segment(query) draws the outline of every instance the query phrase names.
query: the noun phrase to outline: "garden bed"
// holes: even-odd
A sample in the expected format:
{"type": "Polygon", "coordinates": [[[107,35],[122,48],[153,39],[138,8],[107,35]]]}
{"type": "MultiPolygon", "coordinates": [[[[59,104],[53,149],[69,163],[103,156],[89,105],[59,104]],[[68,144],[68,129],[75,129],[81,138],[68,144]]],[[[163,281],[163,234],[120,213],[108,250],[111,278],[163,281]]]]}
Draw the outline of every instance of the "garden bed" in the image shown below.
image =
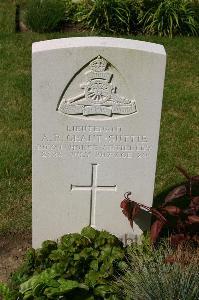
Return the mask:
{"type": "Polygon", "coordinates": [[[12,234],[8,234],[5,236],[0,236],[0,282],[7,282],[8,279],[11,273],[15,271],[21,264],[23,260],[25,252],[31,247],[31,234],[29,233],[10,233],[12,234]]]}

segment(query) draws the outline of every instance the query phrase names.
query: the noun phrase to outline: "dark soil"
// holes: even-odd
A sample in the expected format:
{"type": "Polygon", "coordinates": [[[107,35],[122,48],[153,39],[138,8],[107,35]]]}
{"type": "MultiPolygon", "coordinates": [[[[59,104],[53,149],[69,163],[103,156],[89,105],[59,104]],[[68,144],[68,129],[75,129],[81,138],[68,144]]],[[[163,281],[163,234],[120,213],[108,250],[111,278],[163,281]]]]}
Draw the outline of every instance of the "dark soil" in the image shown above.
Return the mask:
{"type": "Polygon", "coordinates": [[[28,248],[31,248],[31,233],[23,233],[19,232],[21,233],[9,234],[5,236],[0,236],[0,282],[7,282],[8,279],[11,273],[17,269],[19,267],[23,260],[24,255],[28,248]]]}

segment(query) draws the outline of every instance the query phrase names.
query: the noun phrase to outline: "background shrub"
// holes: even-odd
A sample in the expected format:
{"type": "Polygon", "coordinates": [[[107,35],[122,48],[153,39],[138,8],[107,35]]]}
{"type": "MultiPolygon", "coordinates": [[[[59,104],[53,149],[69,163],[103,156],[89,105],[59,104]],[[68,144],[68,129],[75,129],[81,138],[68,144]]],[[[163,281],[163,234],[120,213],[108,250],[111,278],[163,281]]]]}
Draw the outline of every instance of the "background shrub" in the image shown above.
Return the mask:
{"type": "Polygon", "coordinates": [[[78,20],[76,20],[76,15],[78,7],[78,2],[75,2],[71,0],[63,0],[65,4],[65,23],[68,24],[74,23],[78,20]]]}
{"type": "Polygon", "coordinates": [[[145,10],[145,12],[152,8],[155,8],[156,7],[157,9],[158,5],[163,1],[161,0],[142,0],[142,7],[144,12],[145,10]]]}
{"type": "Polygon", "coordinates": [[[199,13],[199,0],[82,0],[75,2],[71,0],[30,0],[29,3],[26,16],[27,24],[33,31],[44,32],[57,31],[68,24],[79,23],[84,27],[92,31],[129,34],[141,32],[153,35],[157,34],[161,36],[186,35],[198,35],[199,13]]]}
{"type": "MultiPolygon", "coordinates": [[[[198,24],[196,16],[196,11],[194,8],[194,4],[187,0],[165,0],[160,2],[155,0],[154,5],[151,3],[152,7],[147,10],[145,14],[142,15],[140,19],[140,23],[143,27],[143,32],[149,34],[157,34],[160,36],[171,36],[179,34],[184,35],[198,35],[198,24]]],[[[151,1],[148,0],[145,4],[148,5],[151,1]]]]}
{"type": "Polygon", "coordinates": [[[124,1],[118,0],[82,0],[79,4],[79,11],[77,16],[78,21],[82,23],[85,27],[90,29],[100,31],[118,33],[128,33],[137,30],[138,17],[138,13],[141,1],[139,0],[122,0],[124,1]]]}
{"type": "Polygon", "coordinates": [[[30,0],[28,5],[26,17],[26,20],[28,27],[34,31],[39,32],[48,32],[53,31],[60,30],[61,27],[65,20],[66,16],[65,9],[66,11],[66,3],[71,1],[64,2],[66,1],[60,0],[30,0]]]}
{"type": "Polygon", "coordinates": [[[190,0],[190,4],[195,14],[195,19],[196,17],[197,22],[199,22],[199,0],[190,0]]]}

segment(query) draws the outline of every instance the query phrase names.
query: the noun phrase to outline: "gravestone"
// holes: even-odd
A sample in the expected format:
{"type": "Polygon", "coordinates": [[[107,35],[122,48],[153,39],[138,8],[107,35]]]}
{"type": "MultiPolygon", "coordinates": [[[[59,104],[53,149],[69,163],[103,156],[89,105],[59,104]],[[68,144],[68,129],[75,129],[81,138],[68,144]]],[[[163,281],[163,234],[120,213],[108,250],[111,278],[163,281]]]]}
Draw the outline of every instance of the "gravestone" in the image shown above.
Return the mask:
{"type": "Polygon", "coordinates": [[[139,217],[132,229],[127,219],[123,216],[120,206],[124,193],[130,190],[136,201],[151,206],[152,204],[158,142],[162,99],[166,57],[164,49],[161,45],[131,40],[115,38],[85,37],[87,38],[70,38],[33,43],[33,61],[32,65],[33,85],[33,229],[33,246],[38,248],[45,239],[56,239],[65,233],[78,232],[85,226],[90,225],[98,229],[105,229],[123,239],[127,239],[134,235],[138,235],[149,226],[149,218],[143,215],[139,217]]]}

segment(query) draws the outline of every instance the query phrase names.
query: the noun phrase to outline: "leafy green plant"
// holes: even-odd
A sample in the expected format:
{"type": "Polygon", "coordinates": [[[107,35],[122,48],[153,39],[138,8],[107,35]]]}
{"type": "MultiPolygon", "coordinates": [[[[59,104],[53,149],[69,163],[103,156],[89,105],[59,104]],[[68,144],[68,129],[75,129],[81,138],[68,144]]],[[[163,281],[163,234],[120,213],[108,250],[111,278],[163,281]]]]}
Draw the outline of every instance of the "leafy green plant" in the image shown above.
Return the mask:
{"type": "Polygon", "coordinates": [[[142,8],[144,12],[145,12],[150,9],[153,8],[157,7],[155,8],[159,7],[157,6],[163,1],[161,0],[143,0],[142,3],[142,8]]]}
{"type": "Polygon", "coordinates": [[[185,300],[194,300],[199,299],[199,291],[198,287],[199,283],[199,264],[194,263],[194,261],[189,261],[189,265],[184,265],[177,263],[168,263],[167,260],[168,255],[173,255],[173,251],[168,244],[161,245],[158,249],[154,249],[149,245],[147,247],[145,242],[145,247],[138,245],[132,245],[129,249],[128,260],[129,258],[129,264],[124,273],[118,280],[116,283],[116,289],[119,295],[119,300],[134,300],[143,299],[152,300],[156,299],[167,300],[174,300],[178,299],[185,300]]]}
{"type": "Polygon", "coordinates": [[[116,237],[105,231],[98,231],[90,227],[85,227],[80,234],[68,234],[62,237],[58,243],[51,241],[45,241],[40,249],[36,250],[32,249],[27,252],[26,258],[24,263],[18,271],[13,274],[9,285],[11,289],[16,296],[13,300],[20,299],[65,299],[98,300],[105,299],[114,300],[118,299],[112,287],[110,280],[126,266],[125,257],[125,250],[121,241],[116,237]]]}
{"type": "Polygon", "coordinates": [[[156,1],[152,7],[147,10],[147,12],[140,17],[140,23],[143,27],[143,32],[149,34],[157,34],[160,36],[167,36],[171,37],[178,34],[183,35],[198,35],[198,23],[196,17],[196,13],[194,9],[192,4],[187,0],[164,0],[159,3],[156,1]]]}
{"type": "Polygon", "coordinates": [[[77,21],[76,16],[78,9],[78,2],[74,2],[73,0],[63,0],[65,4],[65,23],[66,25],[69,24],[75,23],[77,21]]]}
{"type": "Polygon", "coordinates": [[[40,32],[47,32],[59,30],[64,22],[66,17],[65,12],[66,8],[64,0],[30,0],[30,1],[27,8],[26,19],[27,24],[33,31],[40,32]]]}
{"type": "Polygon", "coordinates": [[[190,5],[192,8],[195,14],[195,19],[196,17],[197,22],[199,22],[199,0],[190,0],[190,5]]]}
{"type": "Polygon", "coordinates": [[[12,300],[14,299],[14,295],[12,293],[10,288],[5,284],[0,282],[0,296],[4,297],[3,298],[3,300],[12,300]]]}
{"type": "Polygon", "coordinates": [[[122,0],[124,1],[118,0],[82,0],[79,5],[79,11],[77,15],[78,21],[82,23],[86,27],[92,30],[111,32],[115,33],[119,32],[128,33],[133,30],[134,31],[136,30],[137,22],[137,18],[140,0],[122,0]]]}

